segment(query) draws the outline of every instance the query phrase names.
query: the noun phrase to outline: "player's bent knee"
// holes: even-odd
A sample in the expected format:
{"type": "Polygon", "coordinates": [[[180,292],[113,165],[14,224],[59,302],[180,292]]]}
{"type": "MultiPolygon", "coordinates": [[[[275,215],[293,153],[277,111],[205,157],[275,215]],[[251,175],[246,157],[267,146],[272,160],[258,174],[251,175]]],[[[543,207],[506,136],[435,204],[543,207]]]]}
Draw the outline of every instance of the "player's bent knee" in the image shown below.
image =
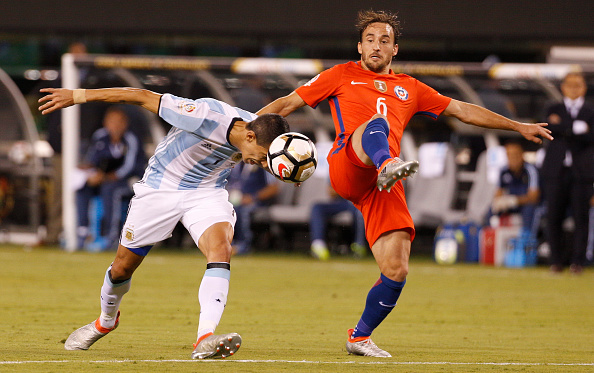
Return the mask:
{"type": "Polygon", "coordinates": [[[124,265],[123,264],[114,262],[112,266],[110,271],[112,280],[117,282],[122,281],[124,281],[131,278],[136,268],[137,267],[132,267],[124,265]]]}
{"type": "Polygon", "coordinates": [[[214,224],[205,230],[199,239],[198,244],[199,249],[203,252],[209,262],[227,262],[231,259],[232,248],[231,243],[233,236],[233,226],[228,222],[222,222],[214,224]]]}
{"type": "Polygon", "coordinates": [[[232,254],[232,247],[231,242],[227,239],[223,237],[216,239],[211,239],[206,241],[201,249],[209,262],[229,262],[232,254]]]}
{"type": "Polygon", "coordinates": [[[232,245],[228,242],[220,242],[219,244],[215,244],[209,247],[205,251],[205,255],[208,262],[229,262],[232,254],[232,245]]]}
{"type": "Polygon", "coordinates": [[[385,266],[381,269],[381,273],[385,276],[392,280],[400,282],[405,280],[408,274],[409,269],[408,267],[408,263],[400,263],[398,264],[389,266],[385,266]]]}
{"type": "Polygon", "coordinates": [[[122,281],[131,278],[134,272],[142,262],[144,258],[144,256],[136,254],[125,247],[121,245],[119,245],[116,255],[111,267],[111,276],[114,281],[122,281]]]}

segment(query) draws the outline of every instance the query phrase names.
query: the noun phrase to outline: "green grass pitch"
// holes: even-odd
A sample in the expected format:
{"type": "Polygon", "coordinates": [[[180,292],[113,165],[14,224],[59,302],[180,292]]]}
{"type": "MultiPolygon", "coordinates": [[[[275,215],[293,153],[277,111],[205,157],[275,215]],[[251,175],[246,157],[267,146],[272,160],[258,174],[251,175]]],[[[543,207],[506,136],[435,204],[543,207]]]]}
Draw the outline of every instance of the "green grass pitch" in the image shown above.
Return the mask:
{"type": "Polygon", "coordinates": [[[199,311],[197,293],[206,262],[198,252],[156,250],[149,255],[133,277],[131,290],[123,299],[120,328],[98,342],[88,351],[65,351],[62,344],[71,332],[99,315],[99,293],[105,271],[113,258],[113,253],[66,253],[57,249],[25,249],[14,246],[0,247],[0,372],[63,372],[112,371],[125,372],[320,372],[450,372],[590,372],[594,371],[594,270],[589,269],[580,276],[550,274],[546,268],[506,269],[467,264],[440,266],[426,259],[412,257],[407,284],[395,309],[373,335],[374,342],[395,356],[389,360],[348,356],[344,346],[347,329],[355,325],[362,310],[367,292],[380,274],[372,258],[359,261],[342,257],[323,262],[297,255],[258,255],[233,258],[230,293],[225,313],[217,332],[239,332],[243,338],[243,345],[236,355],[223,361],[191,361],[189,357],[196,334],[199,311]]]}

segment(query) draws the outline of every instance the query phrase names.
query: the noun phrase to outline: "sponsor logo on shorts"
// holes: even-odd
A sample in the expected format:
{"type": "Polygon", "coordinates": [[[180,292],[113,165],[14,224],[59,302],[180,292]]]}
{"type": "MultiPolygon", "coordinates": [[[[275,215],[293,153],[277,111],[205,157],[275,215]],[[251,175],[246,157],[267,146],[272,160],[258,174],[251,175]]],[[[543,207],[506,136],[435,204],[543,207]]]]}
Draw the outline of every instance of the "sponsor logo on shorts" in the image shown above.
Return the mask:
{"type": "Polygon", "coordinates": [[[385,93],[387,90],[387,85],[384,81],[378,80],[374,80],[374,85],[377,90],[383,93],[385,93]]]}
{"type": "Polygon", "coordinates": [[[409,95],[407,91],[407,90],[400,86],[396,86],[394,89],[394,91],[397,97],[402,100],[404,101],[408,99],[409,95]]]}

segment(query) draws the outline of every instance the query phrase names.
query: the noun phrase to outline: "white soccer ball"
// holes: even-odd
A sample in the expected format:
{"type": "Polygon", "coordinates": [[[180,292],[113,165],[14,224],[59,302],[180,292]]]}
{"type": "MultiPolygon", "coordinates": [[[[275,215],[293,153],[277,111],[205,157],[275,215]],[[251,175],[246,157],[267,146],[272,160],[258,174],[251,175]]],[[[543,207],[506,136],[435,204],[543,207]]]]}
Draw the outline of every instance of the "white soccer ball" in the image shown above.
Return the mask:
{"type": "Polygon", "coordinates": [[[284,182],[298,183],[307,180],[314,172],[318,162],[317,155],[317,151],[312,141],[304,135],[296,132],[288,132],[277,137],[271,144],[267,154],[268,167],[273,175],[284,182]]]}

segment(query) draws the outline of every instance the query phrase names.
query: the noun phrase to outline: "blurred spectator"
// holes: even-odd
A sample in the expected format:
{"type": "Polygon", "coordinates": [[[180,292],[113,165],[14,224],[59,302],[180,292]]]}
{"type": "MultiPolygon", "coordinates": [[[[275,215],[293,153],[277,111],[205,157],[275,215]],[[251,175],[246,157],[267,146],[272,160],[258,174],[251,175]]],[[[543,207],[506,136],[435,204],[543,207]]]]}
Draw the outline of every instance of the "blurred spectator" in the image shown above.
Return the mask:
{"type": "Polygon", "coordinates": [[[103,209],[103,213],[100,230],[101,236],[107,238],[102,249],[110,247],[118,240],[122,218],[122,199],[132,194],[131,184],[142,177],[147,160],[140,141],[128,128],[128,118],[125,112],[119,107],[112,107],[107,110],[103,120],[103,127],[95,132],[91,140],[91,144],[84,161],[79,167],[87,178],[83,186],[77,191],[76,198],[78,218],[78,227],[79,247],[83,248],[89,236],[89,203],[93,197],[100,196],[103,209]]]}
{"type": "Polygon", "coordinates": [[[252,219],[252,215],[257,208],[270,205],[273,202],[279,191],[279,181],[275,179],[272,175],[260,167],[240,163],[233,169],[229,179],[229,183],[228,188],[231,202],[234,206],[237,216],[234,238],[232,245],[235,254],[245,254],[251,252],[251,246],[254,234],[251,228],[252,219]]]}
{"type": "MultiPolygon", "coordinates": [[[[350,202],[340,197],[330,185],[326,188],[331,201],[313,204],[311,213],[309,226],[311,243],[310,250],[312,255],[321,260],[327,260],[330,256],[330,251],[326,241],[326,237],[328,221],[333,217],[342,212],[347,211],[352,214],[352,229],[354,234],[353,241],[350,246],[351,252],[357,257],[361,257],[365,256],[367,252],[364,222],[361,212],[350,202]]],[[[327,179],[329,184],[329,166],[327,157],[332,147],[332,141],[317,141],[316,146],[318,153],[318,163],[316,171],[312,177],[323,178],[327,179]]]]}
{"type": "Polygon", "coordinates": [[[327,224],[330,219],[340,213],[346,211],[350,212],[352,216],[354,235],[354,239],[350,246],[352,253],[357,257],[362,257],[366,255],[367,251],[365,239],[365,231],[363,217],[360,211],[349,201],[344,199],[337,194],[331,186],[328,186],[328,192],[333,199],[328,202],[314,204],[312,208],[309,227],[310,227],[311,248],[311,252],[313,256],[321,260],[327,260],[330,256],[330,251],[325,240],[327,224]]]}
{"type": "Polygon", "coordinates": [[[594,155],[594,106],[584,100],[587,88],[584,76],[578,73],[569,73],[561,83],[561,90],[564,97],[562,102],[550,106],[547,111],[548,130],[550,129],[555,140],[547,144],[541,172],[543,180],[544,196],[547,207],[547,231],[551,254],[551,271],[560,273],[569,258],[571,272],[578,274],[582,272],[585,258],[588,235],[588,218],[589,202],[593,193],[594,171],[593,163],[594,155]],[[575,227],[570,258],[566,257],[563,248],[563,220],[565,219],[568,205],[575,223],[575,227]]]}
{"type": "Polygon", "coordinates": [[[522,217],[522,228],[526,231],[531,232],[532,237],[536,237],[536,230],[533,228],[534,224],[534,213],[540,199],[540,193],[538,177],[538,172],[535,166],[524,161],[524,149],[519,141],[510,140],[505,145],[505,149],[508,161],[507,166],[502,169],[498,180],[498,189],[496,190],[492,206],[493,213],[498,214],[520,214],[522,217]]]}

